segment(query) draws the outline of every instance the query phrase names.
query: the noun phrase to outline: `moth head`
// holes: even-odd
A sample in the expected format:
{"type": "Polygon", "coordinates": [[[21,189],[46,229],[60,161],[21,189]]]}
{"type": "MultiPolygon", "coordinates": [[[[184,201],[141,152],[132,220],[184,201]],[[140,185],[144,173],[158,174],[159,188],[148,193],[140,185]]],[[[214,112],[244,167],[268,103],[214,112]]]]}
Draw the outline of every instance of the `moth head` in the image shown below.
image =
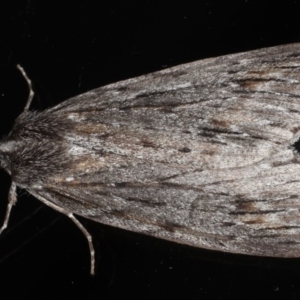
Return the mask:
{"type": "Polygon", "coordinates": [[[14,141],[8,141],[2,140],[4,141],[0,141],[0,167],[4,169],[10,174],[11,174],[11,166],[10,168],[11,157],[13,154],[15,150],[15,146],[16,146],[14,141]]]}

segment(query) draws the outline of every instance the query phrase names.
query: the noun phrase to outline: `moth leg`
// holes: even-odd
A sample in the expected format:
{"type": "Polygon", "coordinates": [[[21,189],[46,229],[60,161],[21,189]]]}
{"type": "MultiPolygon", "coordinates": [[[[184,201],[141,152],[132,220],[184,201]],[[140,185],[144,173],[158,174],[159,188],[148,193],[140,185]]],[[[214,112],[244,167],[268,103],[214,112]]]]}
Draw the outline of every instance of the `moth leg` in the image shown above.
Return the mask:
{"type": "Polygon", "coordinates": [[[31,103],[34,96],[34,92],[32,87],[32,83],[28,76],[27,75],[24,69],[18,64],[17,67],[20,71],[25,79],[28,85],[29,90],[29,94],[26,104],[24,108],[24,111],[28,111],[29,108],[31,103]]]}
{"type": "Polygon", "coordinates": [[[85,236],[88,242],[90,253],[91,259],[90,274],[93,275],[95,274],[95,252],[92,240],[92,236],[90,234],[82,224],[75,218],[73,214],[68,214],[67,216],[73,221],[82,232],[85,236]]]}
{"type": "Polygon", "coordinates": [[[85,236],[88,242],[90,252],[91,260],[90,274],[93,275],[95,274],[95,252],[94,247],[92,241],[92,237],[83,225],[77,220],[73,214],[63,208],[56,205],[38,194],[34,193],[35,192],[30,191],[31,194],[48,206],[69,217],[77,226],[83,233],[85,236]]]}
{"type": "Polygon", "coordinates": [[[7,207],[4,221],[2,226],[0,229],[0,235],[7,227],[11,211],[13,205],[15,205],[17,201],[16,184],[13,182],[12,181],[10,188],[8,196],[8,200],[9,200],[7,207]]]}

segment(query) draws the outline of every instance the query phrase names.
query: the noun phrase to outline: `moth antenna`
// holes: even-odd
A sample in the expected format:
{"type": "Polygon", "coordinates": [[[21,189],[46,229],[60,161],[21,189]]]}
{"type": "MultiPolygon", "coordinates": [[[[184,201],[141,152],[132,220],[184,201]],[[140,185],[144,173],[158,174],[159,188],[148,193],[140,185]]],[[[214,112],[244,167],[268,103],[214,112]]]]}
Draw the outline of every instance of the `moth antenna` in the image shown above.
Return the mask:
{"type": "Polygon", "coordinates": [[[2,226],[0,229],[0,235],[7,227],[10,216],[11,210],[12,210],[12,206],[16,204],[17,200],[16,185],[14,182],[12,182],[10,188],[8,198],[9,201],[7,207],[4,221],[2,226]]]}
{"type": "Polygon", "coordinates": [[[24,108],[24,111],[28,111],[29,108],[31,104],[32,100],[34,96],[34,92],[32,86],[32,82],[27,75],[24,69],[18,64],[17,67],[18,68],[25,79],[28,85],[29,90],[29,94],[28,99],[24,108]]]}
{"type": "Polygon", "coordinates": [[[30,191],[31,194],[48,206],[61,213],[65,215],[71,219],[82,232],[86,238],[88,242],[90,253],[91,261],[90,270],[90,274],[93,275],[95,274],[95,252],[92,240],[92,237],[85,227],[77,220],[73,214],[61,207],[60,207],[49,201],[40,195],[30,191]]]}

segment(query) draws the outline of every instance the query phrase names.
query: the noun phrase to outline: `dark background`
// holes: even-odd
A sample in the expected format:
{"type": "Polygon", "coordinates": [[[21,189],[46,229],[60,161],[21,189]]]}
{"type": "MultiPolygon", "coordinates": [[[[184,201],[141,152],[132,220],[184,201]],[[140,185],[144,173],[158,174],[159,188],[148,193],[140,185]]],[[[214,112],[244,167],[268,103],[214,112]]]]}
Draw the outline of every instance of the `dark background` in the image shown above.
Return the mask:
{"type": "MultiPolygon", "coordinates": [[[[28,93],[26,84],[16,67],[17,62],[22,65],[33,82],[36,95],[31,109],[44,109],[71,97],[103,85],[198,59],[282,44],[300,41],[300,1],[283,1],[279,4],[269,1],[141,1],[75,1],[71,4],[62,1],[44,0],[27,1],[1,0],[0,8],[0,135],[6,135],[25,105],[28,93]]],[[[71,299],[76,296],[86,299],[250,299],[300,299],[300,259],[275,259],[227,254],[197,249],[135,234],[81,219],[92,234],[97,252],[97,274],[94,278],[89,275],[90,259],[87,243],[83,235],[70,220],[42,204],[25,191],[19,191],[19,201],[12,214],[8,229],[0,236],[0,299],[26,298],[53,299],[71,299]]],[[[4,216],[11,177],[1,170],[0,209],[0,220],[4,216]]]]}

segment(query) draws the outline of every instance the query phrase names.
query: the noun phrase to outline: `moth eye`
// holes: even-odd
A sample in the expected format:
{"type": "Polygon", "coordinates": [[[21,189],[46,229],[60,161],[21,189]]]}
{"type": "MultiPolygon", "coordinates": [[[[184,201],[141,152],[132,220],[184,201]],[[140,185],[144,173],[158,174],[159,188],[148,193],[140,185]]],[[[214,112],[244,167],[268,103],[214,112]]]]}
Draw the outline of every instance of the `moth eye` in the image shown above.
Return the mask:
{"type": "Polygon", "coordinates": [[[4,158],[1,154],[0,157],[0,168],[5,168],[6,165],[4,161],[4,158]]]}

